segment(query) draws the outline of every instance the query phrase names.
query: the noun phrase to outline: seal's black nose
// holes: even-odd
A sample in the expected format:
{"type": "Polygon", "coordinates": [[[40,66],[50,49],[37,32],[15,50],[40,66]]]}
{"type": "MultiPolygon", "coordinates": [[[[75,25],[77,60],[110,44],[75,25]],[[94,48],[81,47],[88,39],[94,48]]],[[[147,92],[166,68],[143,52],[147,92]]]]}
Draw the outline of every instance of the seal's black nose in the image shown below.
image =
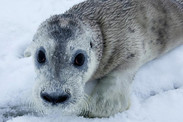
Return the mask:
{"type": "Polygon", "coordinates": [[[70,97],[70,95],[66,93],[51,93],[49,94],[45,92],[43,93],[42,91],[41,94],[40,93],[42,99],[47,102],[52,104],[53,105],[66,102],[70,97]]]}

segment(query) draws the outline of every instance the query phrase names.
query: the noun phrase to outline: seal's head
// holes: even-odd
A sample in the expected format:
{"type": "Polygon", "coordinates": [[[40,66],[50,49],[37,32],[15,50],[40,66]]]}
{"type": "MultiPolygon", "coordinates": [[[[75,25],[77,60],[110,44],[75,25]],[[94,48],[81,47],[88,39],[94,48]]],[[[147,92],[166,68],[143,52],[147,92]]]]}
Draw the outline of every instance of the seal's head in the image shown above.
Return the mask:
{"type": "Polygon", "coordinates": [[[101,39],[97,35],[96,30],[79,19],[73,16],[74,15],[65,14],[63,15],[57,15],[53,16],[41,24],[37,32],[34,37],[32,42],[25,52],[25,56],[29,56],[32,55],[35,66],[35,69],[37,74],[36,83],[33,94],[34,102],[38,109],[45,113],[49,113],[55,111],[60,111],[64,113],[69,113],[79,114],[80,110],[80,105],[85,103],[84,100],[84,87],[86,82],[91,79],[99,63],[101,55],[102,50],[101,43],[101,39]]]}

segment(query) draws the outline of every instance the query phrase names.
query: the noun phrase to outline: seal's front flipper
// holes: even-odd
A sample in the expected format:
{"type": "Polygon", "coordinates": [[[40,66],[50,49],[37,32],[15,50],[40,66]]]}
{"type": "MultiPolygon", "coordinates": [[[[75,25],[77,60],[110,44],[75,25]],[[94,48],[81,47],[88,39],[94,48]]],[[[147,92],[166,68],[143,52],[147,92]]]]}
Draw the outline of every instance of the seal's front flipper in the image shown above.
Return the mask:
{"type": "Polygon", "coordinates": [[[132,72],[136,71],[135,69],[131,71],[124,70],[126,71],[117,72],[113,72],[101,79],[99,79],[98,83],[93,91],[92,95],[91,93],[91,98],[89,101],[89,107],[88,114],[89,113],[88,117],[108,117],[111,115],[113,115],[119,112],[121,112],[129,108],[130,102],[130,87],[133,79],[134,73],[132,72]]]}
{"type": "Polygon", "coordinates": [[[36,114],[31,108],[24,106],[9,106],[1,107],[0,105],[0,120],[1,122],[5,122],[13,118],[26,115],[36,115],[36,114]]]}

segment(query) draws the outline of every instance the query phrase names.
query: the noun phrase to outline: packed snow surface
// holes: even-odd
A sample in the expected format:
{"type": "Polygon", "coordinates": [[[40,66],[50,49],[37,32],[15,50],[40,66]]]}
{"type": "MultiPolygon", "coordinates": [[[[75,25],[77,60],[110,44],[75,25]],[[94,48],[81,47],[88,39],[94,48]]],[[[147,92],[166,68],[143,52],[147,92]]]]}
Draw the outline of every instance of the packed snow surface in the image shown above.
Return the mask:
{"type": "Polygon", "coordinates": [[[44,20],[55,14],[61,14],[75,4],[83,1],[81,0],[18,0],[0,0],[0,122],[6,121],[11,122],[183,122],[183,45],[170,52],[164,56],[149,63],[143,66],[137,73],[133,83],[130,109],[122,113],[119,113],[109,118],[101,118],[90,119],[74,116],[64,116],[58,115],[42,117],[38,117],[32,114],[25,114],[29,111],[24,110],[23,105],[26,101],[30,99],[32,89],[34,85],[34,80],[35,76],[32,59],[30,58],[24,58],[23,53],[28,44],[30,43],[35,32],[39,24],[44,20]],[[18,112],[18,116],[14,114],[18,112]]]}

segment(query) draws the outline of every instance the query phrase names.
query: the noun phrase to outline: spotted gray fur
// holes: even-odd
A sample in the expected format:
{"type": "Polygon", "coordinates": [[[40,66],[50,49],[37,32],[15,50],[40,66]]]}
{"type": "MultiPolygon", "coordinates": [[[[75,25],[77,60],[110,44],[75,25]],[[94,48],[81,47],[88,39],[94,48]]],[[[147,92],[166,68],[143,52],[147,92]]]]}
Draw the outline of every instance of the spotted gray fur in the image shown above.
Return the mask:
{"type": "Polygon", "coordinates": [[[31,51],[31,53],[35,59],[36,57],[36,51],[44,47],[48,61],[47,65],[36,68],[38,80],[34,92],[35,104],[37,108],[46,113],[50,110],[55,110],[59,109],[63,113],[67,113],[68,111],[72,114],[81,115],[88,117],[108,117],[129,108],[130,104],[130,87],[136,72],[142,65],[168,52],[183,43],[183,15],[182,0],[100,0],[88,0],[74,6],[63,14],[53,16],[42,23],[34,37],[33,42],[25,54],[29,56],[31,51]],[[56,92],[59,90],[64,91],[69,90],[71,97],[67,103],[68,104],[61,104],[56,107],[44,102],[40,97],[40,91],[43,90],[49,92],[56,92]],[[73,60],[78,51],[84,54],[87,60],[82,68],[74,67],[73,60]],[[97,84],[91,94],[86,94],[83,89],[87,83],[92,80],[97,80],[97,84]]]}

